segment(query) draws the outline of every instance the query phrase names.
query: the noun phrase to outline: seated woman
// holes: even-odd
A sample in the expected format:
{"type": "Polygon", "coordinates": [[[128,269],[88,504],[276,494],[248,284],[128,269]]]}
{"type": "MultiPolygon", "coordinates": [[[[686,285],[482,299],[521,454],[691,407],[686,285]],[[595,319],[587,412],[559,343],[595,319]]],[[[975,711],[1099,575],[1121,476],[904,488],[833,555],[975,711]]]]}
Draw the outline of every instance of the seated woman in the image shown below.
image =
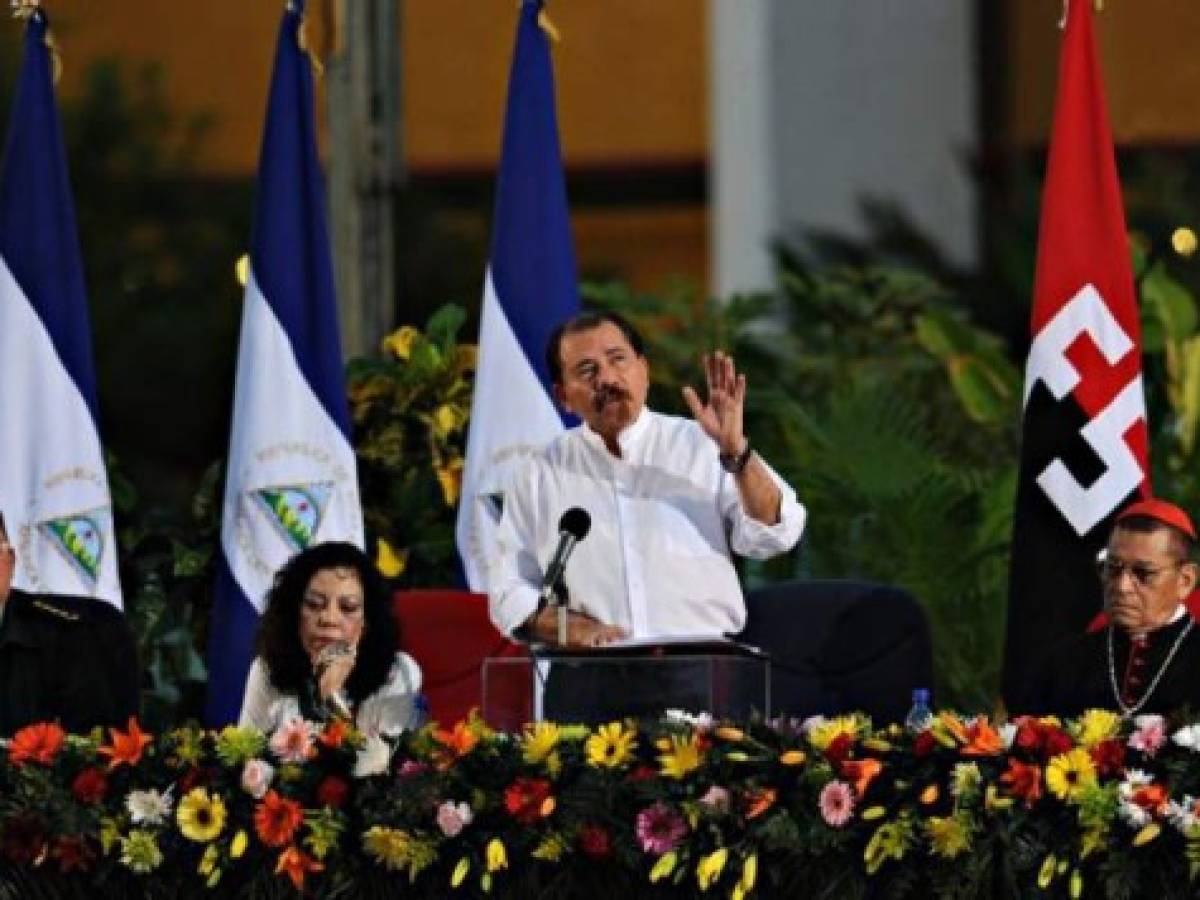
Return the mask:
{"type": "Polygon", "coordinates": [[[366,734],[394,735],[419,723],[422,710],[417,704],[422,676],[413,658],[398,650],[398,634],[385,583],[364,551],[349,543],[331,542],[312,546],[290,559],[276,574],[259,627],[258,654],[249,671],[239,722],[268,732],[298,715],[315,722],[338,716],[349,718],[366,734]]]}

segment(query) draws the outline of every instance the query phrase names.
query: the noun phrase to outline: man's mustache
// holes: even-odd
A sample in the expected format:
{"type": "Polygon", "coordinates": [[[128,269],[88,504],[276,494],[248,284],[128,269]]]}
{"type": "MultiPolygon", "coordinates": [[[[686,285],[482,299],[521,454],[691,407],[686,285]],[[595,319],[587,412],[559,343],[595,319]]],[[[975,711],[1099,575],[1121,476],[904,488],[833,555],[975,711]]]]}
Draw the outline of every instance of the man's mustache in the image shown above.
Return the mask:
{"type": "Polygon", "coordinates": [[[598,387],[594,393],[592,402],[596,411],[600,412],[607,403],[615,401],[628,400],[630,396],[629,392],[618,385],[612,384],[603,384],[598,387]]]}

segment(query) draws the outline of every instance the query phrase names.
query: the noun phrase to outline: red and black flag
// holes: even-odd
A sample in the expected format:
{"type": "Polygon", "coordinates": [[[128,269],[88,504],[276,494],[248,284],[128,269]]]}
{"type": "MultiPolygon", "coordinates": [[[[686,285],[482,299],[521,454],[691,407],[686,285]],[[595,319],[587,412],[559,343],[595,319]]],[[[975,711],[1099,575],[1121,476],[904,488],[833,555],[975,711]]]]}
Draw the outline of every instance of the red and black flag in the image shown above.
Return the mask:
{"type": "Polygon", "coordinates": [[[1005,698],[1011,710],[1026,711],[1037,702],[1037,673],[1031,670],[1043,646],[1072,633],[1081,633],[1100,608],[1102,598],[1094,564],[1118,510],[1136,496],[1149,496],[1148,436],[1141,373],[1141,337],[1121,195],[1094,36],[1090,0],[1070,0],[1061,54],[1057,97],[1042,204],[1031,326],[1032,342],[1026,366],[1023,431],[1014,525],[1004,680],[1005,698]]]}

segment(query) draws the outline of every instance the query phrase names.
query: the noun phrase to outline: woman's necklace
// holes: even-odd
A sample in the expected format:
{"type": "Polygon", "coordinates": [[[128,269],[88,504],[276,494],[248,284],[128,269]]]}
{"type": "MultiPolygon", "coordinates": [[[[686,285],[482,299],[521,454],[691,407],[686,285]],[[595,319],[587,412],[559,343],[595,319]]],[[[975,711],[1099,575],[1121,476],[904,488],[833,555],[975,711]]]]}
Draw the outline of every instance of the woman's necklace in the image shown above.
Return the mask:
{"type": "Polygon", "coordinates": [[[1153,693],[1196,621],[1190,618],[1175,641],[1164,661],[1139,701],[1130,707],[1125,704],[1116,676],[1114,645],[1114,626],[1109,626],[1107,642],[1109,677],[1116,703],[1124,718],[1131,718],[1143,707],[1153,693]]]}

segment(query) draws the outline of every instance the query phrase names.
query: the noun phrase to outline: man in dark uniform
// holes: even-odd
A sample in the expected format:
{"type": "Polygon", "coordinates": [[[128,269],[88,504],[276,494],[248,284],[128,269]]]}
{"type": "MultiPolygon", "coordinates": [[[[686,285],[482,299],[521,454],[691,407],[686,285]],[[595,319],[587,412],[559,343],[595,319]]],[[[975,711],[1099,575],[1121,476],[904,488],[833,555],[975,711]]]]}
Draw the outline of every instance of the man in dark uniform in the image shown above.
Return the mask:
{"type": "Polygon", "coordinates": [[[0,514],[0,735],[9,735],[25,725],[40,721],[58,721],[68,732],[85,732],[96,726],[123,726],[138,710],[140,680],[134,639],[122,613],[105,601],[53,595],[33,595],[10,588],[17,556],[0,514]]]}
{"type": "Polygon", "coordinates": [[[1197,532],[1189,516],[1177,506],[1159,499],[1136,501],[1118,515],[1106,547],[1097,563],[1103,590],[1104,608],[1083,633],[1051,649],[1052,656],[1041,670],[1047,673],[1043,707],[1026,712],[1076,715],[1089,708],[1114,709],[1127,716],[1149,713],[1169,713],[1186,706],[1200,711],[1200,628],[1196,628],[1200,604],[1195,593],[1200,573],[1197,563],[1197,532]]]}

